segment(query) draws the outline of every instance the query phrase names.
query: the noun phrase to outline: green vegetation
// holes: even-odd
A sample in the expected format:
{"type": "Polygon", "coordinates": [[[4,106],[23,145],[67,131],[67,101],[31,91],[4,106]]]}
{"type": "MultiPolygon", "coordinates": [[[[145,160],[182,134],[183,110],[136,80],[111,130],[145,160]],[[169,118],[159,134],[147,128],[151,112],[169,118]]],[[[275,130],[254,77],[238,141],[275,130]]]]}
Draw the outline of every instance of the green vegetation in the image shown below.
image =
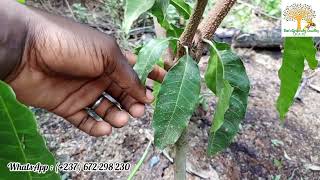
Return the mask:
{"type": "MultiPolygon", "coordinates": [[[[168,39],[155,39],[146,44],[138,53],[138,60],[134,68],[144,84],[148,74],[156,64],[163,64],[162,55],[165,50],[170,47],[176,52],[184,51],[181,57],[177,56],[174,65],[170,68],[163,82],[157,86],[155,109],[153,120],[153,127],[155,132],[154,143],[161,149],[174,145],[177,150],[176,157],[176,179],[185,179],[185,153],[187,145],[186,136],[189,120],[201,99],[200,92],[200,71],[192,51],[194,45],[182,42],[184,36],[190,35],[192,40],[195,34],[188,31],[195,25],[188,23],[189,18],[193,16],[192,5],[182,0],[126,0],[123,28],[127,34],[135,20],[141,15],[147,12],[155,16],[160,24],[168,33],[168,39]],[[170,19],[170,8],[180,13],[179,19],[187,20],[184,34],[170,19]],[[155,10],[154,6],[162,8],[155,10]]],[[[241,59],[232,51],[228,45],[211,42],[205,39],[199,39],[203,42],[207,42],[210,46],[210,57],[205,77],[206,86],[218,97],[217,105],[213,118],[213,122],[209,137],[208,154],[214,155],[226,148],[237,134],[241,122],[245,117],[250,87],[250,83],[241,59]]],[[[44,164],[55,165],[55,160],[46,147],[43,138],[39,135],[34,117],[29,109],[17,101],[12,90],[4,83],[0,81],[0,145],[0,165],[5,168],[8,162],[33,163],[40,162],[44,164]]],[[[282,120],[293,102],[295,94],[300,83],[306,60],[310,68],[314,69],[319,65],[315,57],[316,52],[312,38],[286,38],[285,42],[282,66],[279,72],[281,83],[280,95],[276,105],[282,120]]],[[[27,173],[11,173],[6,169],[0,168],[1,178],[28,179],[60,179],[52,170],[44,174],[27,173]]],[[[279,12],[275,9],[279,6],[279,0],[273,0],[268,2],[255,0],[255,4],[261,6],[270,16],[279,16],[279,12]]],[[[87,22],[86,9],[77,4],[72,6],[75,11],[75,15],[83,22],[87,22]]],[[[135,168],[135,173],[142,163],[144,157],[135,168]]],[[[275,164],[280,167],[282,162],[275,160],[275,164]]],[[[185,25],[180,22],[180,26],[185,25]]]]}
{"type": "Polygon", "coordinates": [[[53,156],[47,149],[44,140],[39,133],[38,130],[35,119],[31,111],[25,106],[17,102],[13,90],[7,85],[0,80],[0,148],[0,170],[1,178],[6,179],[29,179],[27,180],[36,179],[59,179],[59,176],[53,171],[48,169],[44,172],[39,173],[33,172],[10,172],[8,168],[4,168],[11,162],[18,162],[22,164],[26,164],[29,163],[34,165],[38,163],[50,165],[55,165],[55,161],[53,156]]]}

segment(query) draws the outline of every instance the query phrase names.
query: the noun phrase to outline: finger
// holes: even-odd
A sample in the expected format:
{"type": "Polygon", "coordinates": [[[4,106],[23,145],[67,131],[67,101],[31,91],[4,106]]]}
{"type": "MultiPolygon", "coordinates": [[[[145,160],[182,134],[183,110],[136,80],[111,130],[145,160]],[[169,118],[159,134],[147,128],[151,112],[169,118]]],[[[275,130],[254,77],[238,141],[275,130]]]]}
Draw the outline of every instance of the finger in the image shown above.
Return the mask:
{"type": "Polygon", "coordinates": [[[110,135],[112,131],[112,128],[110,124],[104,121],[97,121],[87,114],[87,112],[83,110],[80,111],[71,116],[66,118],[69,122],[84,132],[91,136],[99,137],[102,136],[106,135],[110,135]]]}
{"type": "Polygon", "coordinates": [[[162,68],[160,66],[156,65],[148,76],[149,78],[153,80],[161,83],[162,81],[163,83],[163,80],[167,72],[162,68]]]}
{"type": "Polygon", "coordinates": [[[124,111],[119,110],[113,103],[106,99],[104,99],[100,106],[95,109],[95,112],[102,118],[107,122],[111,124],[114,127],[119,128],[124,126],[128,123],[129,117],[128,113],[124,111]]]}
{"type": "Polygon", "coordinates": [[[61,117],[66,117],[76,113],[88,106],[94,102],[95,102],[105,89],[108,89],[112,82],[108,77],[104,76],[100,77],[100,78],[89,81],[82,86],[78,89],[67,96],[66,96],[64,101],[57,107],[55,109],[49,110],[51,111],[58,115],[63,116],[61,117]]]}
{"type": "MultiPolygon", "coordinates": [[[[147,76],[151,79],[158,82],[162,82],[166,74],[166,70],[165,70],[159,66],[157,65],[155,65],[152,71],[152,72],[147,76]]],[[[125,51],[124,54],[126,58],[127,58],[130,65],[133,66],[136,64],[137,56],[134,54],[128,51],[125,51]]]]}
{"type": "Polygon", "coordinates": [[[133,117],[137,118],[143,116],[145,112],[145,105],[138,102],[133,98],[130,96],[126,96],[122,101],[121,103],[124,104],[124,108],[128,110],[128,111],[133,117]]]}
{"type": "MultiPolygon", "coordinates": [[[[129,93],[123,92],[117,98],[122,105],[124,109],[126,109],[130,114],[131,115],[136,118],[140,117],[144,114],[145,110],[145,105],[141,103],[140,103],[135,99],[128,94],[129,93]]],[[[147,91],[149,91],[148,89],[147,91]]]]}
{"type": "Polygon", "coordinates": [[[127,60],[123,54],[119,50],[116,60],[117,58],[117,60],[113,66],[111,72],[110,77],[113,81],[115,83],[124,91],[128,93],[131,96],[140,102],[144,104],[153,102],[154,98],[152,94],[148,90],[147,92],[145,88],[140,81],[137,75],[127,61],[127,60]]]}
{"type": "MultiPolygon", "coordinates": [[[[145,108],[144,104],[140,103],[126,92],[124,91],[118,86],[114,83],[106,90],[106,91],[121,104],[126,111],[129,112],[130,115],[134,117],[139,117],[143,115],[144,113],[145,108]]],[[[148,89],[147,91],[148,91],[151,93],[148,89]]]]}
{"type": "Polygon", "coordinates": [[[137,56],[134,54],[128,51],[126,51],[125,50],[124,55],[127,59],[129,64],[132,66],[134,66],[135,65],[137,60],[137,56]]]}

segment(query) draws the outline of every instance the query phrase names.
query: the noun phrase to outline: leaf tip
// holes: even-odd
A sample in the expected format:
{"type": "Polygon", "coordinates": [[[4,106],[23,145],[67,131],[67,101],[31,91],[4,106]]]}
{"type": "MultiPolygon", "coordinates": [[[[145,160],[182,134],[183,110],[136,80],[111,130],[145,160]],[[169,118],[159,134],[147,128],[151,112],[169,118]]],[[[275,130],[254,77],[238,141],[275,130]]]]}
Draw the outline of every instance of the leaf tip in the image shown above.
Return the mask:
{"type": "Polygon", "coordinates": [[[284,107],[283,108],[280,98],[280,96],[277,101],[276,107],[279,114],[280,121],[283,123],[284,123],[286,115],[289,110],[290,109],[288,109],[284,107]]]}

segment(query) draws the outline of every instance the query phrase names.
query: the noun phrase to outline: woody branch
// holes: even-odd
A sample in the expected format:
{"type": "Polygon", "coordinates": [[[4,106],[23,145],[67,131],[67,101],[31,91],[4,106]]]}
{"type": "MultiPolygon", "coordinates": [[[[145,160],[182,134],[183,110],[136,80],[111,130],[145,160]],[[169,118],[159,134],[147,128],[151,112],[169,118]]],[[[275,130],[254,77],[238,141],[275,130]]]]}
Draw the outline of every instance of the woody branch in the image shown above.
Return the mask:
{"type": "Polygon", "coordinates": [[[218,0],[214,6],[210,11],[208,15],[201,23],[198,29],[199,33],[195,36],[194,41],[196,48],[195,58],[199,61],[201,57],[204,50],[205,44],[202,40],[203,39],[212,39],[218,27],[219,27],[223,20],[231,9],[234,4],[235,4],[236,0],[218,0]]]}
{"type": "Polygon", "coordinates": [[[190,17],[189,22],[185,29],[180,38],[180,42],[178,46],[178,52],[177,50],[176,60],[180,59],[185,53],[185,46],[191,48],[193,39],[197,31],[197,29],[202,19],[203,14],[205,10],[208,0],[198,0],[196,3],[194,10],[191,16],[190,17]]]}
{"type": "Polygon", "coordinates": [[[212,39],[218,27],[219,27],[223,20],[231,9],[234,4],[235,4],[236,0],[218,0],[209,12],[208,16],[202,21],[202,16],[205,10],[208,0],[198,0],[196,4],[195,8],[190,18],[189,24],[188,24],[180,38],[180,41],[176,57],[176,60],[183,56],[185,52],[184,46],[188,46],[191,50],[193,57],[198,63],[200,59],[204,50],[205,44],[201,39],[212,39]]]}

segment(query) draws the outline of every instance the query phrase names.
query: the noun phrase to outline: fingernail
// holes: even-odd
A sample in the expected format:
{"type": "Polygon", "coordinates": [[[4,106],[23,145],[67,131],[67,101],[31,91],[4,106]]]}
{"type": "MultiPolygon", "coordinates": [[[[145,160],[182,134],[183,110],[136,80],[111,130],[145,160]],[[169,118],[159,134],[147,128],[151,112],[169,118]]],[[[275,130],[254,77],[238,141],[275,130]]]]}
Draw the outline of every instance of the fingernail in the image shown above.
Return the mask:
{"type": "Polygon", "coordinates": [[[147,99],[151,101],[155,98],[154,97],[151,91],[150,90],[146,90],[146,97],[149,98],[147,99]]]}

